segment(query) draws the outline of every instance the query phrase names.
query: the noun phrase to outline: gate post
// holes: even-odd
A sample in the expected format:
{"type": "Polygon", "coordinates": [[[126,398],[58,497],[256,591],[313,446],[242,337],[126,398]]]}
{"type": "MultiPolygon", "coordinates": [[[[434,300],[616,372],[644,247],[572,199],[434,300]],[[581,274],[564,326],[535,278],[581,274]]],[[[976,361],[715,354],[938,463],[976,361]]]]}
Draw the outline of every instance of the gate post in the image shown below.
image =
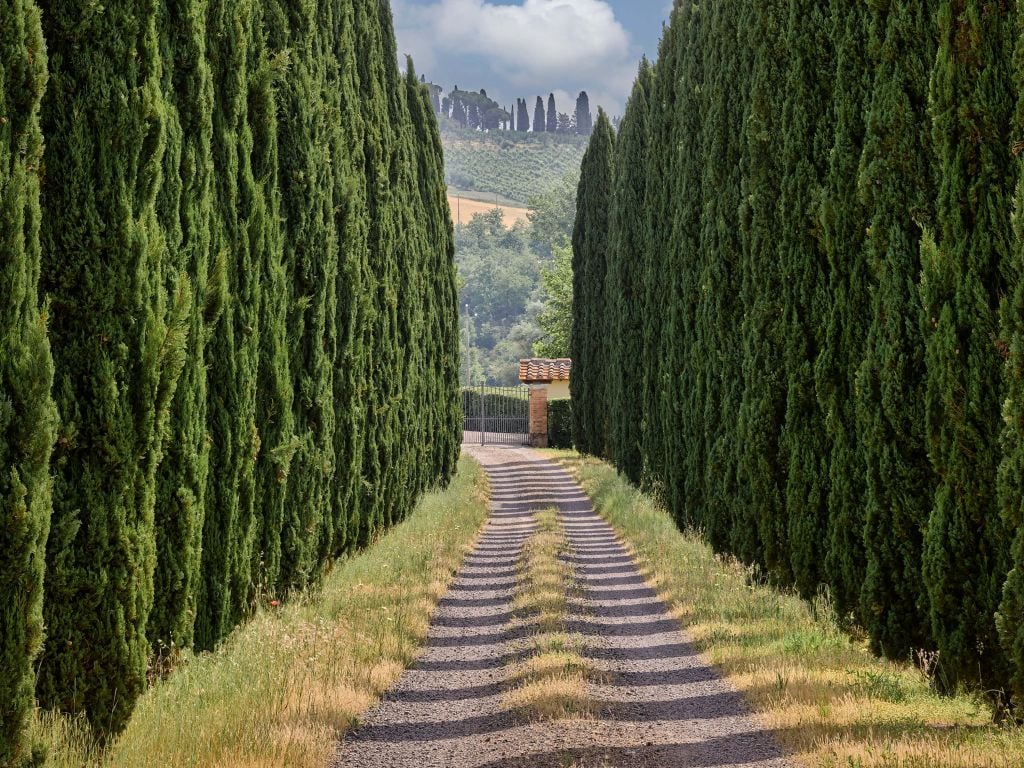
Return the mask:
{"type": "Polygon", "coordinates": [[[548,448],[548,393],[546,384],[531,384],[529,388],[529,424],[530,446],[536,448],[548,448]]]}

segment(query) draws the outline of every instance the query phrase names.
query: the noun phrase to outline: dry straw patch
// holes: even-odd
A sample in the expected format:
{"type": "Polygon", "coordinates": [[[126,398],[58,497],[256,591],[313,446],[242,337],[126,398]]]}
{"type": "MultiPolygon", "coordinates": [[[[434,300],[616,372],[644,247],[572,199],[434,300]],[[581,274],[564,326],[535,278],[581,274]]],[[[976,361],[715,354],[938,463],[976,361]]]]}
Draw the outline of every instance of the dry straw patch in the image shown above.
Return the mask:
{"type": "Polygon", "coordinates": [[[925,673],[910,660],[897,664],[875,659],[863,640],[842,630],[825,596],[809,604],[796,596],[756,583],[752,573],[738,562],[717,556],[697,533],[680,533],[667,513],[617,475],[610,465],[572,453],[551,451],[550,455],[572,471],[593,501],[596,509],[614,528],[626,544],[642,572],[710,660],[740,689],[762,722],[781,743],[806,764],[826,768],[1021,768],[1024,764],[1024,730],[1014,726],[996,726],[983,694],[966,691],[949,698],[935,694],[925,673]]]}
{"type": "Polygon", "coordinates": [[[338,564],[320,588],[278,607],[267,606],[214,653],[191,656],[165,680],[160,681],[143,697],[125,733],[102,755],[90,744],[87,732],[65,718],[39,714],[35,728],[38,739],[49,745],[48,767],[156,768],[217,767],[222,768],[324,768],[344,731],[358,725],[361,716],[416,657],[434,610],[487,516],[486,483],[480,465],[465,457],[449,490],[426,495],[410,518],[363,552],[338,564]]]}
{"type": "Polygon", "coordinates": [[[534,512],[538,530],[524,544],[518,567],[518,586],[513,606],[521,621],[527,622],[534,629],[529,641],[529,657],[511,667],[510,676],[513,686],[506,696],[506,705],[531,719],[548,720],[588,717],[593,712],[594,702],[589,692],[590,667],[583,655],[581,639],[566,632],[569,598],[573,588],[573,571],[567,559],[569,546],[554,508],[534,512]]]}

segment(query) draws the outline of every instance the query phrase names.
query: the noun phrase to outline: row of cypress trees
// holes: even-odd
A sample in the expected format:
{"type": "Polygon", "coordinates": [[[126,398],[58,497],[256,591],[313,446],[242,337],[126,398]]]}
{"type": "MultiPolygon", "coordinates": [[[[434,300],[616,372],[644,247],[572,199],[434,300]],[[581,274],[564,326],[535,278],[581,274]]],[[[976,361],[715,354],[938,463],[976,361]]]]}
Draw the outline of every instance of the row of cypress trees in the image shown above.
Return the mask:
{"type": "Polygon", "coordinates": [[[717,550],[735,554],[773,580],[810,598],[827,587],[840,614],[866,628],[875,651],[895,659],[937,650],[939,686],[980,685],[1024,698],[1024,232],[1014,214],[1024,202],[1017,158],[1024,139],[1024,49],[1016,4],[987,0],[913,0],[885,3],[795,0],[677,2],[654,67],[643,61],[617,138],[601,115],[583,165],[574,250],[574,437],[581,450],[611,458],[622,472],[660,494],[681,525],[701,527],[717,550]]]}
{"type": "Polygon", "coordinates": [[[399,73],[390,7],[376,0],[114,0],[90,10],[67,0],[15,0],[0,9],[0,486],[3,607],[0,626],[0,765],[16,764],[25,756],[24,725],[33,704],[84,715],[102,738],[123,728],[157,661],[214,647],[263,600],[313,583],[334,559],[367,542],[409,512],[420,492],[450,479],[458,454],[458,328],[452,228],[444,189],[442,149],[430,98],[412,69],[399,73]]]}

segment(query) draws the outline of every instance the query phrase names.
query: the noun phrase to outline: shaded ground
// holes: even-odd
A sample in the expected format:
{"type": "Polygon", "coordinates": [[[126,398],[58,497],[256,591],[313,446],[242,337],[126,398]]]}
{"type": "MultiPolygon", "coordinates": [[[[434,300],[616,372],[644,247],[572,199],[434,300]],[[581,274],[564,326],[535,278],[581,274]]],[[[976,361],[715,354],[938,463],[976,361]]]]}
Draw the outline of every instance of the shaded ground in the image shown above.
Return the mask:
{"type": "Polygon", "coordinates": [[[530,768],[611,766],[625,768],[740,766],[783,768],[792,764],[783,759],[770,733],[747,714],[741,697],[697,653],[642,578],[608,525],[594,513],[588,499],[565,471],[524,448],[465,447],[489,472],[492,490],[492,517],[476,549],[468,556],[449,594],[440,603],[421,658],[367,716],[365,725],[345,738],[334,763],[335,768],[530,768]],[[532,510],[557,505],[571,548],[580,597],[573,599],[570,629],[584,637],[585,654],[606,681],[592,686],[599,716],[592,720],[531,723],[503,707],[507,668],[523,631],[510,628],[515,565],[523,543],[533,530],[532,510]]]}

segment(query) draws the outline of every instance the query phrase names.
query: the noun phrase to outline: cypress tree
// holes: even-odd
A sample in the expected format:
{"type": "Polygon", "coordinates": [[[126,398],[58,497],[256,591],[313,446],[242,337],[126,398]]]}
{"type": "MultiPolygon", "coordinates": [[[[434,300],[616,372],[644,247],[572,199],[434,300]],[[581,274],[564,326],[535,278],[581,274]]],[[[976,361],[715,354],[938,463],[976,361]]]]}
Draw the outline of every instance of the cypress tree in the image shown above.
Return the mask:
{"type": "Polygon", "coordinates": [[[949,690],[962,681],[999,684],[1006,679],[994,619],[1008,567],[1008,539],[995,494],[999,447],[1003,342],[999,340],[998,313],[1000,300],[1007,294],[1011,236],[1009,213],[1013,179],[1008,130],[1014,107],[1011,67],[1014,14],[1004,4],[979,0],[942,0],[938,7],[938,50],[931,78],[931,105],[938,185],[934,242],[926,242],[922,250],[924,319],[926,330],[925,420],[927,444],[938,481],[925,538],[922,572],[929,597],[932,629],[940,654],[940,684],[949,690]]]}
{"type": "Polygon", "coordinates": [[[373,300],[370,290],[368,181],[365,171],[367,134],[362,110],[366,108],[361,98],[353,0],[335,0],[316,6],[325,26],[325,37],[330,46],[328,82],[338,82],[338,87],[330,90],[327,108],[334,208],[334,227],[338,240],[338,268],[335,276],[337,345],[334,367],[333,397],[335,420],[333,447],[336,468],[332,488],[331,502],[332,534],[331,551],[335,556],[353,548],[359,542],[363,475],[362,468],[367,439],[366,428],[369,381],[366,372],[370,364],[373,300]]]}
{"type": "Polygon", "coordinates": [[[833,0],[831,4],[832,37],[835,45],[834,127],[820,210],[822,240],[828,266],[821,320],[824,334],[815,367],[815,385],[829,452],[826,498],[828,512],[823,573],[839,615],[860,614],[860,593],[865,577],[864,520],[864,462],[859,447],[855,405],[856,379],[864,354],[864,332],[869,324],[867,263],[864,248],[867,215],[858,196],[858,169],[864,141],[864,109],[871,78],[864,57],[867,28],[867,9],[862,5],[833,0]]]}
{"type": "Polygon", "coordinates": [[[831,87],[834,77],[827,8],[810,0],[791,0],[785,39],[789,54],[782,122],[782,170],[778,254],[783,288],[785,340],[783,350],[787,392],[786,417],[780,443],[787,466],[785,492],[791,563],[796,586],[805,597],[813,596],[823,581],[822,544],[827,532],[827,495],[828,449],[823,420],[814,389],[814,362],[821,349],[825,299],[825,260],[814,230],[816,200],[824,177],[824,166],[831,147],[831,87]]]}
{"type": "Polygon", "coordinates": [[[210,649],[227,635],[247,598],[249,584],[240,585],[240,570],[249,567],[254,539],[255,463],[261,447],[256,427],[256,391],[258,372],[262,266],[256,259],[249,226],[260,204],[252,166],[253,131],[249,119],[255,20],[251,0],[227,0],[211,4],[207,21],[207,46],[214,86],[214,130],[212,144],[215,187],[215,205],[211,244],[212,252],[224,256],[228,298],[212,330],[208,351],[208,429],[211,441],[210,466],[217,469],[209,473],[203,533],[202,575],[195,641],[197,648],[210,649]]]}
{"type": "Polygon", "coordinates": [[[544,108],[544,103],[542,98],[539,95],[536,100],[533,125],[533,132],[538,133],[545,132],[546,128],[546,122],[544,108]]]}
{"type": "Polygon", "coordinates": [[[703,398],[700,422],[705,428],[704,505],[703,525],[710,542],[719,551],[728,551],[736,501],[740,495],[736,477],[737,418],[741,396],[742,366],[740,329],[743,313],[740,304],[740,229],[738,217],[742,199],[742,174],[743,122],[750,76],[748,49],[739,43],[742,4],[718,3],[711,5],[707,22],[709,40],[704,51],[704,68],[708,95],[702,149],[704,159],[703,198],[700,241],[704,267],[697,299],[697,331],[703,341],[703,359],[698,361],[697,374],[703,378],[703,398]]]}
{"type": "Polygon", "coordinates": [[[649,123],[650,103],[654,77],[653,70],[645,58],[641,63],[617,139],[614,167],[615,184],[609,217],[609,247],[605,293],[608,312],[607,400],[610,405],[611,420],[609,440],[616,467],[634,483],[639,484],[642,476],[641,436],[638,427],[642,422],[642,402],[632,391],[633,375],[638,355],[643,358],[643,307],[642,300],[645,260],[645,230],[640,212],[646,210],[647,173],[650,127],[649,123]]]}
{"type": "Polygon", "coordinates": [[[550,92],[547,105],[546,130],[549,133],[556,133],[558,129],[558,116],[554,94],[550,92]]]}
{"type": "Polygon", "coordinates": [[[673,108],[677,83],[676,72],[682,24],[680,20],[683,11],[676,7],[659,43],[659,56],[656,64],[650,111],[650,148],[647,167],[646,209],[643,215],[644,262],[643,289],[643,305],[646,309],[643,326],[641,397],[643,419],[640,425],[643,481],[646,488],[659,497],[664,497],[665,451],[665,431],[661,417],[661,405],[666,373],[663,369],[664,339],[662,320],[668,310],[668,289],[670,282],[666,278],[670,228],[663,225],[673,210],[671,188],[674,177],[672,166],[677,154],[672,151],[675,114],[673,108]]]}
{"type": "Polygon", "coordinates": [[[613,179],[614,133],[606,115],[600,110],[597,125],[583,159],[577,197],[577,213],[572,240],[573,250],[573,321],[570,344],[574,370],[570,383],[574,404],[573,413],[574,443],[580,452],[600,456],[606,453],[608,408],[604,384],[606,374],[604,298],[607,265],[609,209],[613,179]]]}
{"type": "Polygon", "coordinates": [[[421,88],[415,87],[413,63],[410,59],[407,65],[407,95],[417,151],[418,188],[423,208],[427,255],[423,267],[427,280],[424,284],[425,371],[426,391],[420,410],[426,416],[424,425],[425,445],[431,446],[424,465],[428,469],[427,486],[446,486],[455,471],[461,444],[462,416],[458,383],[459,359],[458,295],[456,282],[453,227],[444,184],[443,150],[436,121],[424,105],[425,94],[421,88]]]}
{"type": "Polygon", "coordinates": [[[866,254],[870,275],[870,305],[864,357],[857,380],[857,413],[865,472],[865,577],[862,593],[862,613],[874,650],[893,659],[906,659],[913,649],[929,647],[927,600],[921,573],[921,549],[934,487],[923,434],[924,341],[920,319],[922,310],[918,279],[921,272],[920,246],[922,227],[932,223],[934,190],[927,109],[928,78],[935,51],[934,3],[919,1],[871,7],[868,57],[874,64],[866,121],[859,185],[869,219],[866,254]]]}
{"type": "Polygon", "coordinates": [[[524,133],[528,132],[530,128],[530,121],[526,99],[519,99],[517,102],[517,130],[524,133]]]}
{"type": "Polygon", "coordinates": [[[169,312],[163,288],[162,241],[156,213],[164,146],[164,115],[155,3],[116,2],[105,4],[104,13],[82,14],[79,4],[56,0],[44,6],[44,32],[52,50],[66,52],[51,59],[50,85],[43,106],[47,177],[42,196],[44,214],[42,276],[53,307],[51,338],[55,367],[55,398],[63,420],[55,451],[54,509],[47,553],[45,616],[49,643],[39,662],[38,694],[43,706],[84,714],[100,736],[121,730],[145,685],[149,647],[145,630],[153,602],[155,473],[160,457],[160,442],[181,361],[190,295],[182,289],[169,312]]]}
{"type": "Polygon", "coordinates": [[[778,584],[791,584],[787,530],[783,493],[786,467],[779,453],[779,437],[784,420],[786,396],[785,374],[781,365],[783,338],[782,278],[775,245],[780,229],[777,203],[780,193],[783,89],[779,87],[785,76],[789,54],[784,35],[788,8],[787,0],[749,1],[744,8],[744,22],[740,27],[751,53],[750,99],[745,121],[743,205],[741,209],[741,303],[745,310],[741,330],[743,350],[743,393],[739,416],[737,448],[737,480],[743,494],[739,501],[738,518],[733,527],[733,548],[748,562],[760,563],[778,584]]]}
{"type": "MultiPolygon", "coordinates": [[[[1002,309],[1002,338],[1008,343],[1008,357],[1004,370],[1005,398],[1003,408],[1002,459],[999,467],[997,491],[1001,514],[1011,543],[1010,571],[1004,584],[999,613],[996,618],[1000,639],[1011,666],[1009,682],[1014,704],[1018,711],[1024,708],[1024,514],[1024,413],[1021,408],[1024,401],[1024,287],[1022,263],[1024,252],[1024,224],[1019,217],[1015,218],[1011,260],[1008,266],[1013,288],[1002,309]]],[[[1010,138],[1015,148],[1021,147],[1021,130],[1024,125],[1024,96],[1019,95],[1010,138]]],[[[1020,87],[1024,81],[1024,35],[1018,35],[1014,65],[1014,80],[1020,94],[1020,87]]],[[[1019,212],[1024,201],[1024,176],[1018,176],[1014,208],[1019,212]]],[[[1020,173],[1019,151],[1016,170],[1020,173]]]]}
{"type": "Polygon", "coordinates": [[[691,2],[680,3],[681,14],[675,23],[683,25],[679,39],[681,47],[676,75],[678,81],[670,145],[676,154],[671,169],[668,217],[656,226],[666,226],[670,231],[665,275],[670,276],[665,317],[661,419],[666,432],[665,467],[665,500],[669,510],[680,524],[703,524],[703,479],[706,454],[704,416],[703,381],[697,378],[696,369],[706,351],[703,340],[696,333],[695,312],[701,287],[703,254],[700,249],[700,219],[703,206],[703,121],[705,117],[705,103],[703,47],[708,39],[703,7],[691,2]]]}
{"type": "Polygon", "coordinates": [[[51,396],[53,364],[46,334],[46,319],[39,300],[40,257],[40,176],[44,152],[39,110],[46,83],[47,60],[38,7],[30,0],[16,0],[0,8],[0,117],[0,237],[0,284],[6,288],[0,304],[0,427],[0,546],[5,555],[0,571],[0,588],[5,596],[0,624],[0,765],[19,765],[29,751],[23,734],[27,717],[33,706],[35,678],[32,666],[43,640],[43,584],[46,541],[51,517],[51,485],[49,466],[56,430],[56,414],[51,396]]]}
{"type": "Polygon", "coordinates": [[[206,54],[205,32],[207,0],[169,0],[158,7],[164,94],[167,98],[164,179],[159,200],[159,216],[167,244],[166,290],[176,293],[184,277],[193,286],[183,370],[171,408],[169,430],[164,457],[158,473],[155,511],[157,564],[154,579],[154,605],[146,632],[156,654],[173,653],[192,646],[200,575],[202,535],[208,466],[206,348],[210,328],[222,303],[224,270],[211,270],[212,163],[211,148],[213,102],[212,81],[206,54]]]}
{"type": "Polygon", "coordinates": [[[593,132],[594,128],[593,117],[590,108],[589,98],[586,91],[582,91],[577,98],[575,114],[576,131],[579,135],[588,136],[593,132]]]}

